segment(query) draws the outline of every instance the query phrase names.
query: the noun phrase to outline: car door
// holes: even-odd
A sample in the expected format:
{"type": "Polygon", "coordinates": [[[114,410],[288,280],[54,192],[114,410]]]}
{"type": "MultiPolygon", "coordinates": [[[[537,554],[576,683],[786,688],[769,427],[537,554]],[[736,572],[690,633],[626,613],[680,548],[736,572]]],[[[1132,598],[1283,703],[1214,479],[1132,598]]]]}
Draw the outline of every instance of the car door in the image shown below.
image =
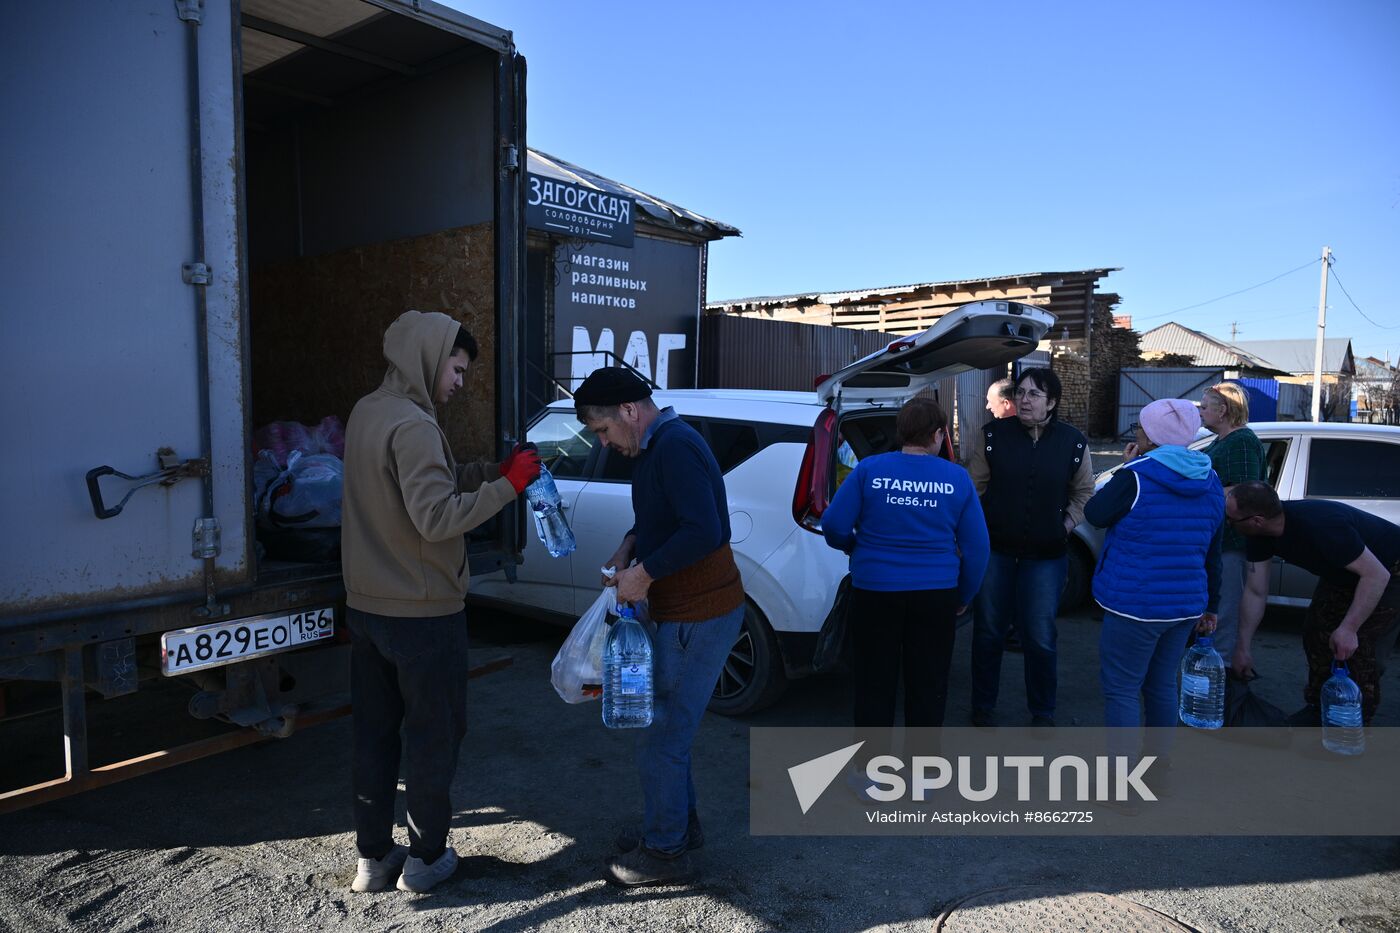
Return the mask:
{"type": "MultiPolygon", "coordinates": [[[[516,569],[516,580],[511,584],[503,574],[492,574],[473,581],[473,594],[567,615],[575,614],[574,585],[575,555],[552,558],[540,540],[531,518],[527,517],[521,563],[516,569]]],[[[565,515],[572,523],[574,510],[597,460],[597,440],[578,421],[572,409],[548,409],[528,427],[526,438],[537,446],[542,462],[554,477],[565,515]]]]}
{"type": "Polygon", "coordinates": [[[1055,322],[1054,316],[1042,308],[1010,301],[989,300],[970,303],[950,311],[921,334],[894,340],[886,347],[848,365],[817,385],[817,398],[827,406],[816,419],[796,482],[793,515],[800,526],[816,532],[820,525],[820,518],[834,493],[840,459],[884,452],[873,447],[866,451],[854,449],[868,436],[893,435],[877,418],[860,425],[852,423],[849,437],[841,432],[844,421],[884,408],[891,414],[906,399],[941,380],[970,370],[1002,366],[1033,352],[1055,322]]]}
{"type": "Polygon", "coordinates": [[[609,449],[601,449],[593,472],[569,517],[578,546],[573,556],[575,571],[575,584],[572,596],[576,613],[580,613],[595,600],[601,586],[599,571],[616,550],[633,524],[630,481],[635,461],[609,449]]]}
{"type": "MultiPolygon", "coordinates": [[[[579,546],[574,555],[575,585],[575,611],[581,613],[596,597],[601,585],[599,571],[613,554],[634,523],[631,495],[631,480],[636,461],[608,448],[600,451],[593,475],[580,496],[570,519],[579,546]]],[[[682,419],[706,438],[703,419],[682,414],[682,419]]]]}
{"type": "MultiPolygon", "coordinates": [[[[1295,462],[1306,467],[1294,477],[1293,499],[1331,499],[1395,522],[1400,510],[1400,431],[1393,440],[1379,436],[1357,435],[1333,435],[1329,433],[1304,437],[1295,462]]],[[[1281,567],[1280,595],[1296,599],[1310,600],[1316,577],[1292,564],[1281,567]]]]}
{"type": "MultiPolygon", "coordinates": [[[[1298,478],[1304,473],[1301,438],[1297,432],[1256,431],[1263,448],[1266,472],[1265,479],[1275,490],[1283,502],[1301,496],[1301,482],[1298,478]]],[[[1304,599],[1310,598],[1314,577],[1301,569],[1286,564],[1281,558],[1276,557],[1271,560],[1269,575],[1269,602],[1288,605],[1294,603],[1295,592],[1301,589],[1305,590],[1304,599]],[[1292,577],[1291,581],[1285,579],[1286,575],[1292,577]]]]}

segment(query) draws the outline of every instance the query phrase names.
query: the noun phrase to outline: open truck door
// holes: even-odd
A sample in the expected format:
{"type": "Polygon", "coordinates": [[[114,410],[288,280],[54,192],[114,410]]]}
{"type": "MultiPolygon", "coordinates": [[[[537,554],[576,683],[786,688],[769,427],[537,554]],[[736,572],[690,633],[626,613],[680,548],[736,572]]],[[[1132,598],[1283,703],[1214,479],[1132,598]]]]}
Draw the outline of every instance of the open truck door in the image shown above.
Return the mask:
{"type": "Polygon", "coordinates": [[[228,4],[165,4],[141,16],[124,4],[83,7],[81,29],[52,28],[53,8],[33,5],[10,9],[4,41],[4,111],[25,131],[7,134],[3,191],[13,235],[41,240],[53,248],[28,251],[12,240],[2,284],[7,329],[0,378],[8,452],[0,461],[6,533],[0,540],[0,616],[87,612],[117,601],[162,597],[214,602],[216,591],[249,579],[248,498],[235,133],[231,114],[209,102],[232,99],[235,72],[228,4]]]}

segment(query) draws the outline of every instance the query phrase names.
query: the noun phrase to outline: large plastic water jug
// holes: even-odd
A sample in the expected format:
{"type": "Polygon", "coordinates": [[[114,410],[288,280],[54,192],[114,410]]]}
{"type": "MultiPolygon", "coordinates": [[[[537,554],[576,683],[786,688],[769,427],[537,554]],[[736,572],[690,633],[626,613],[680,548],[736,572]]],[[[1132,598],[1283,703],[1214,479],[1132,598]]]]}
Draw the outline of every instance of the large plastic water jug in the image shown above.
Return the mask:
{"type": "Polygon", "coordinates": [[[1225,667],[1209,636],[1200,636],[1188,651],[1180,664],[1179,715],[1181,721],[1194,728],[1212,730],[1222,728],[1224,711],[1225,667]]]}
{"type": "Polygon", "coordinates": [[[610,628],[604,651],[602,719],[608,728],[642,728],[650,725],[653,717],[653,657],[650,637],[646,629],[636,617],[633,607],[623,605],[620,617],[610,628]]]}

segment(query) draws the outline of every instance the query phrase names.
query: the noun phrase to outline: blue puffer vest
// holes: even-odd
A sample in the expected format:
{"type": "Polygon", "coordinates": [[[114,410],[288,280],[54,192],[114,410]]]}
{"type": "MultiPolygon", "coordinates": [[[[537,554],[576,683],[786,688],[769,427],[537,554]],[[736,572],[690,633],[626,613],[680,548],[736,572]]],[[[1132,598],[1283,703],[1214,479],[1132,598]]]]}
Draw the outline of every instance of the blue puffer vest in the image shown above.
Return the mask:
{"type": "Polygon", "coordinates": [[[1224,497],[1220,481],[1212,469],[1201,479],[1190,479],[1147,457],[1124,466],[1135,473],[1139,492],[1130,512],[1107,530],[1104,548],[1093,581],[1094,599],[1108,611],[1145,622],[1197,618],[1207,609],[1208,595],[1206,560],[1213,537],[1224,515],[1224,497]]]}

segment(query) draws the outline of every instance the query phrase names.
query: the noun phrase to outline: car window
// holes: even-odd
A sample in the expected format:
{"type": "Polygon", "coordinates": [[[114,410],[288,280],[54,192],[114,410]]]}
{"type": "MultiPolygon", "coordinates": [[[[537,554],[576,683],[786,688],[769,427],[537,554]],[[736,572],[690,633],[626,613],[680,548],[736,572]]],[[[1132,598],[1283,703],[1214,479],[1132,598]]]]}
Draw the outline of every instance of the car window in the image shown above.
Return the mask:
{"type": "MultiPolygon", "coordinates": [[[[605,481],[622,482],[631,482],[636,460],[619,454],[613,450],[609,449],[604,451],[603,463],[597,479],[605,481]]],[[[701,419],[682,416],[682,420],[704,436],[704,427],[701,419]]]]}
{"type": "MultiPolygon", "coordinates": [[[[683,421],[693,428],[705,438],[717,460],[723,474],[762,449],[756,427],[747,423],[716,421],[693,417],[682,417],[683,421]]],[[[635,461],[608,449],[605,456],[598,479],[617,482],[631,482],[635,461]]]]}
{"type": "Polygon", "coordinates": [[[1264,460],[1266,468],[1265,480],[1270,486],[1277,488],[1282,469],[1287,457],[1289,443],[1288,439],[1273,439],[1262,443],[1265,454],[1264,460]]]}
{"type": "Polygon", "coordinates": [[[752,424],[735,422],[711,420],[708,423],[708,441],[722,473],[726,474],[741,463],[758,452],[760,448],[758,432],[752,424]]]}
{"type": "Polygon", "coordinates": [[[603,481],[624,482],[630,483],[635,465],[635,460],[624,456],[611,449],[605,449],[603,453],[602,469],[596,478],[603,481]]]}
{"type": "Polygon", "coordinates": [[[590,459],[597,442],[596,437],[579,422],[573,411],[560,412],[549,412],[538,422],[527,430],[527,438],[538,447],[541,460],[554,476],[565,478],[586,478],[590,459]]]}
{"type": "Polygon", "coordinates": [[[1310,446],[1306,496],[1311,497],[1340,498],[1400,498],[1400,444],[1366,440],[1314,439],[1310,446]]]}

